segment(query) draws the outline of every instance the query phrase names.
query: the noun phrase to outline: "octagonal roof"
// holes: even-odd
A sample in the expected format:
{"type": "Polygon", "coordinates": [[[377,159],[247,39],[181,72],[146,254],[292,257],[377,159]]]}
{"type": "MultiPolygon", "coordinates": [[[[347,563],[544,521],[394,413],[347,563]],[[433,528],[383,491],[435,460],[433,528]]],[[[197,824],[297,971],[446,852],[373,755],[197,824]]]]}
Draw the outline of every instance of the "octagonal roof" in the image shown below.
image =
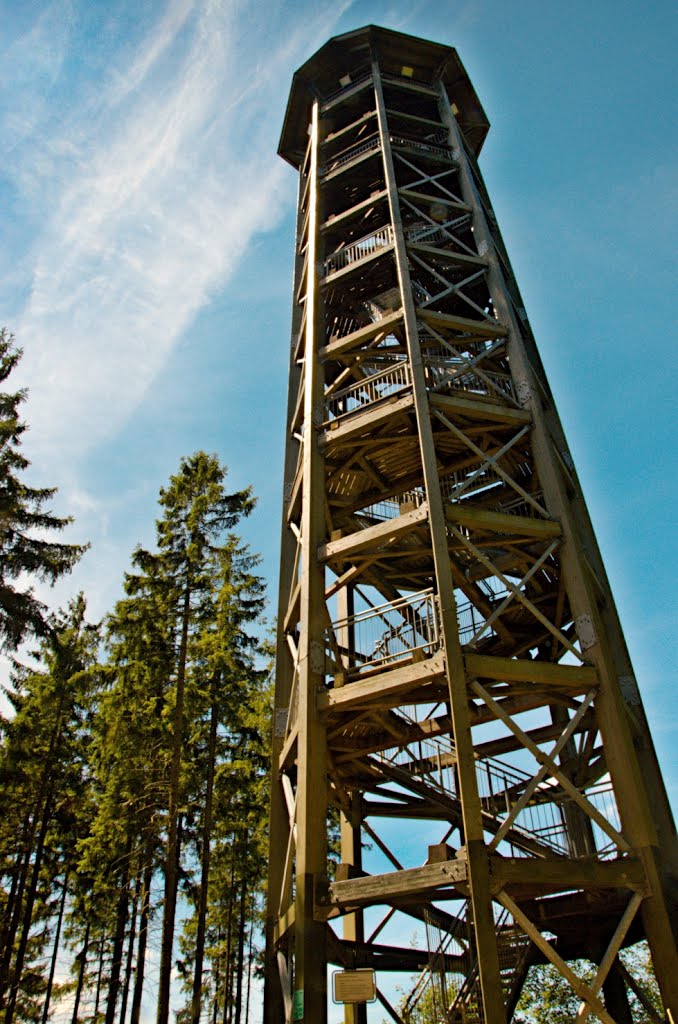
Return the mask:
{"type": "Polygon", "coordinates": [[[374,56],[378,59],[382,72],[401,77],[405,68],[408,80],[419,84],[432,84],[439,78],[443,83],[451,103],[455,104],[459,124],[474,153],[478,156],[489,128],[489,122],[461,60],[454,48],[376,26],[370,25],[332,38],[294,73],[278,150],[281,156],[297,168],[301,165],[306,147],[311,103],[317,98],[325,102],[342,88],[348,74],[353,81],[362,70],[368,70],[374,56]]]}

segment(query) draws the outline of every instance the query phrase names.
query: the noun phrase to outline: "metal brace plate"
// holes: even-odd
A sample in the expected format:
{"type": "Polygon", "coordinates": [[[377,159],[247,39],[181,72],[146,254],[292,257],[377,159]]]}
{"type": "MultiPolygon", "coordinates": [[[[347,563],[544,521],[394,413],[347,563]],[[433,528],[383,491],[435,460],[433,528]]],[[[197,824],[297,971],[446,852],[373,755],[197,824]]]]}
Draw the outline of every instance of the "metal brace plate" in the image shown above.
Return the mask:
{"type": "Polygon", "coordinates": [[[317,641],[311,641],[309,647],[309,664],[312,672],[320,673],[324,673],[325,667],[324,645],[317,641]]]}
{"type": "Polygon", "coordinates": [[[284,738],[285,734],[289,710],[289,707],[275,708],[274,733],[276,739],[284,738]]]}
{"type": "Polygon", "coordinates": [[[516,383],[516,391],[519,402],[523,406],[531,400],[532,394],[528,380],[521,380],[516,383]]]}
{"type": "Polygon", "coordinates": [[[586,650],[596,645],[598,641],[594,630],[592,621],[589,615],[585,614],[575,618],[575,627],[582,649],[586,650]]]}

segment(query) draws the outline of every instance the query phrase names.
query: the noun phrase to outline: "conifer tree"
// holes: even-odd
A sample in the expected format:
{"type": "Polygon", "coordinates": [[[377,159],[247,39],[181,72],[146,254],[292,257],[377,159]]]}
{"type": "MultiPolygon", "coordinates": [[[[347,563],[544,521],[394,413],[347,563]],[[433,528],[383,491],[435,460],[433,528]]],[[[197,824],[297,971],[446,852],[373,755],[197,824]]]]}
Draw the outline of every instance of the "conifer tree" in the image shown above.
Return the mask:
{"type": "Polygon", "coordinates": [[[4,904],[0,956],[0,1005],[5,1006],[5,1024],[11,1024],[16,1012],[31,1017],[31,1000],[49,997],[51,982],[30,962],[41,955],[55,924],[60,931],[66,901],[61,899],[67,886],[78,843],[89,826],[90,805],[87,796],[88,768],[88,723],[92,694],[88,669],[95,660],[99,630],[85,621],[85,600],[80,594],[65,611],[52,617],[49,630],[35,655],[41,660],[38,669],[15,667],[12,690],[6,690],[16,714],[5,724],[0,756],[0,877],[5,883],[0,892],[4,904]]]}
{"type": "Polygon", "coordinates": [[[255,788],[261,766],[253,755],[252,734],[258,735],[252,720],[266,674],[256,667],[256,658],[260,651],[260,643],[247,629],[261,614],[264,598],[263,582],[253,573],[259,561],[231,534],[219,555],[218,575],[215,579],[215,599],[214,613],[196,636],[193,676],[196,692],[204,710],[195,722],[194,734],[196,745],[192,760],[194,767],[192,801],[196,809],[197,827],[194,841],[199,879],[196,889],[195,914],[185,929],[182,944],[187,969],[192,962],[191,1023],[199,1024],[202,1006],[203,973],[206,954],[206,938],[213,914],[213,887],[211,883],[212,852],[218,857],[225,838],[231,844],[237,834],[242,869],[238,874],[239,884],[246,894],[261,880],[255,868],[258,858],[246,856],[248,829],[256,828],[256,822],[251,822],[253,804],[257,807],[254,817],[258,820],[264,807],[255,788]]]}
{"type": "MultiPolygon", "coordinates": [[[[161,516],[156,523],[157,551],[138,548],[133,555],[134,572],[125,575],[125,600],[117,607],[113,626],[121,638],[117,671],[132,682],[145,670],[134,660],[130,644],[130,628],[136,617],[141,629],[140,638],[154,635],[156,677],[155,682],[156,737],[150,731],[145,737],[147,743],[157,739],[159,746],[155,764],[160,773],[157,811],[162,809],[166,825],[160,867],[164,875],[164,897],[162,907],[162,940],[158,985],[158,1024],[167,1024],[179,878],[182,868],[181,838],[184,831],[190,842],[192,823],[185,818],[184,799],[187,789],[189,740],[198,706],[195,697],[196,678],[193,668],[201,632],[214,617],[215,585],[228,543],[227,534],[255,505],[249,488],[229,494],[224,487],[226,470],[215,456],[199,452],[181,461],[179,470],[160,493],[161,516]]],[[[143,750],[148,763],[149,749],[143,750]]]]}
{"type": "MultiPolygon", "coordinates": [[[[67,544],[45,539],[44,534],[63,530],[72,520],[54,515],[46,508],[56,492],[56,488],[33,488],[23,482],[22,477],[30,463],[20,451],[22,436],[28,427],[19,419],[19,410],[27,395],[25,389],[12,392],[0,391],[0,648],[14,650],[27,635],[45,635],[49,627],[46,606],[36,597],[32,587],[24,589],[18,585],[18,578],[24,574],[30,578],[53,583],[61,576],[71,570],[88,546],[67,544]]],[[[22,351],[14,345],[14,337],[3,327],[0,331],[0,387],[7,380],[21,358],[22,351]]]]}

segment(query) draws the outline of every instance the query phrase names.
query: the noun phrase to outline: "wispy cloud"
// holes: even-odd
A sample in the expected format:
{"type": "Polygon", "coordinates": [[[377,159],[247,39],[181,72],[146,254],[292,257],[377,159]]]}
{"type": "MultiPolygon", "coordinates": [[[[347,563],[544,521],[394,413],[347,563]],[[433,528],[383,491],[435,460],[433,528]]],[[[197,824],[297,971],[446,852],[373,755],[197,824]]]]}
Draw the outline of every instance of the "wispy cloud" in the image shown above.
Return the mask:
{"type": "MultiPolygon", "coordinates": [[[[125,41],[101,63],[101,81],[86,80],[74,106],[59,117],[25,120],[30,144],[23,144],[12,174],[19,187],[43,202],[44,222],[32,245],[30,292],[16,329],[26,353],[21,369],[31,389],[31,451],[39,460],[57,454],[64,461],[75,458],[118,430],[141,399],[193,317],[234,271],[253,234],[275,227],[291,191],[281,188],[285,169],[274,153],[289,72],[323,40],[350,3],[334,9],[331,15],[273,5],[265,12],[228,0],[170,0],[141,40],[125,41]]],[[[69,64],[66,41],[52,77],[69,64]]]]}

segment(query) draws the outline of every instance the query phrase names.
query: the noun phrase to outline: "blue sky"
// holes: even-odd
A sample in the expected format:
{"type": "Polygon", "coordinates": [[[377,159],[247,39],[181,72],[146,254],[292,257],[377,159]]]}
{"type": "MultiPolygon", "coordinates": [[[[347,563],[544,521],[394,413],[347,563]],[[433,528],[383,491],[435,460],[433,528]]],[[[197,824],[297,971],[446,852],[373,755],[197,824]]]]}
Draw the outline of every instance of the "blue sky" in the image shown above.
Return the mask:
{"type": "Polygon", "coordinates": [[[335,4],[209,0],[1,0],[0,5],[0,321],[14,330],[25,351],[20,381],[29,386],[27,449],[36,483],[59,486],[58,511],[76,516],[72,540],[89,539],[93,546],[74,575],[48,599],[58,602],[83,587],[95,617],[111,609],[135,543],[152,544],[157,492],[183,456],[199,448],[217,452],[229,466],[233,488],[252,482],[260,504],[242,534],[258,552],[275,595],[289,330],[295,174],[275,153],[291,75],[328,37],[371,22],[457,46],[492,123],[481,162],[578,467],[621,614],[663,766],[675,797],[677,716],[669,665],[676,663],[675,554],[676,461],[671,444],[676,385],[674,263],[678,182],[675,132],[675,4],[634,0],[458,0],[342,0],[335,4]]]}
{"type": "Polygon", "coordinates": [[[678,792],[678,719],[671,666],[676,664],[676,461],[672,446],[676,387],[674,258],[678,185],[675,126],[677,8],[667,0],[458,0],[342,0],[335,4],[214,0],[0,0],[0,322],[14,329],[25,350],[20,382],[30,387],[27,447],[35,483],[59,486],[57,511],[77,517],[70,538],[91,540],[92,548],[72,577],[46,598],[55,603],[84,588],[94,618],[111,609],[135,543],[152,544],[157,493],[183,455],[204,447],[228,463],[233,489],[252,483],[260,505],[242,534],[262,557],[273,600],[276,587],[296,176],[275,154],[291,75],[328,37],[371,22],[457,46],[492,123],[481,162],[578,468],[620,611],[669,788],[678,792]]]}

